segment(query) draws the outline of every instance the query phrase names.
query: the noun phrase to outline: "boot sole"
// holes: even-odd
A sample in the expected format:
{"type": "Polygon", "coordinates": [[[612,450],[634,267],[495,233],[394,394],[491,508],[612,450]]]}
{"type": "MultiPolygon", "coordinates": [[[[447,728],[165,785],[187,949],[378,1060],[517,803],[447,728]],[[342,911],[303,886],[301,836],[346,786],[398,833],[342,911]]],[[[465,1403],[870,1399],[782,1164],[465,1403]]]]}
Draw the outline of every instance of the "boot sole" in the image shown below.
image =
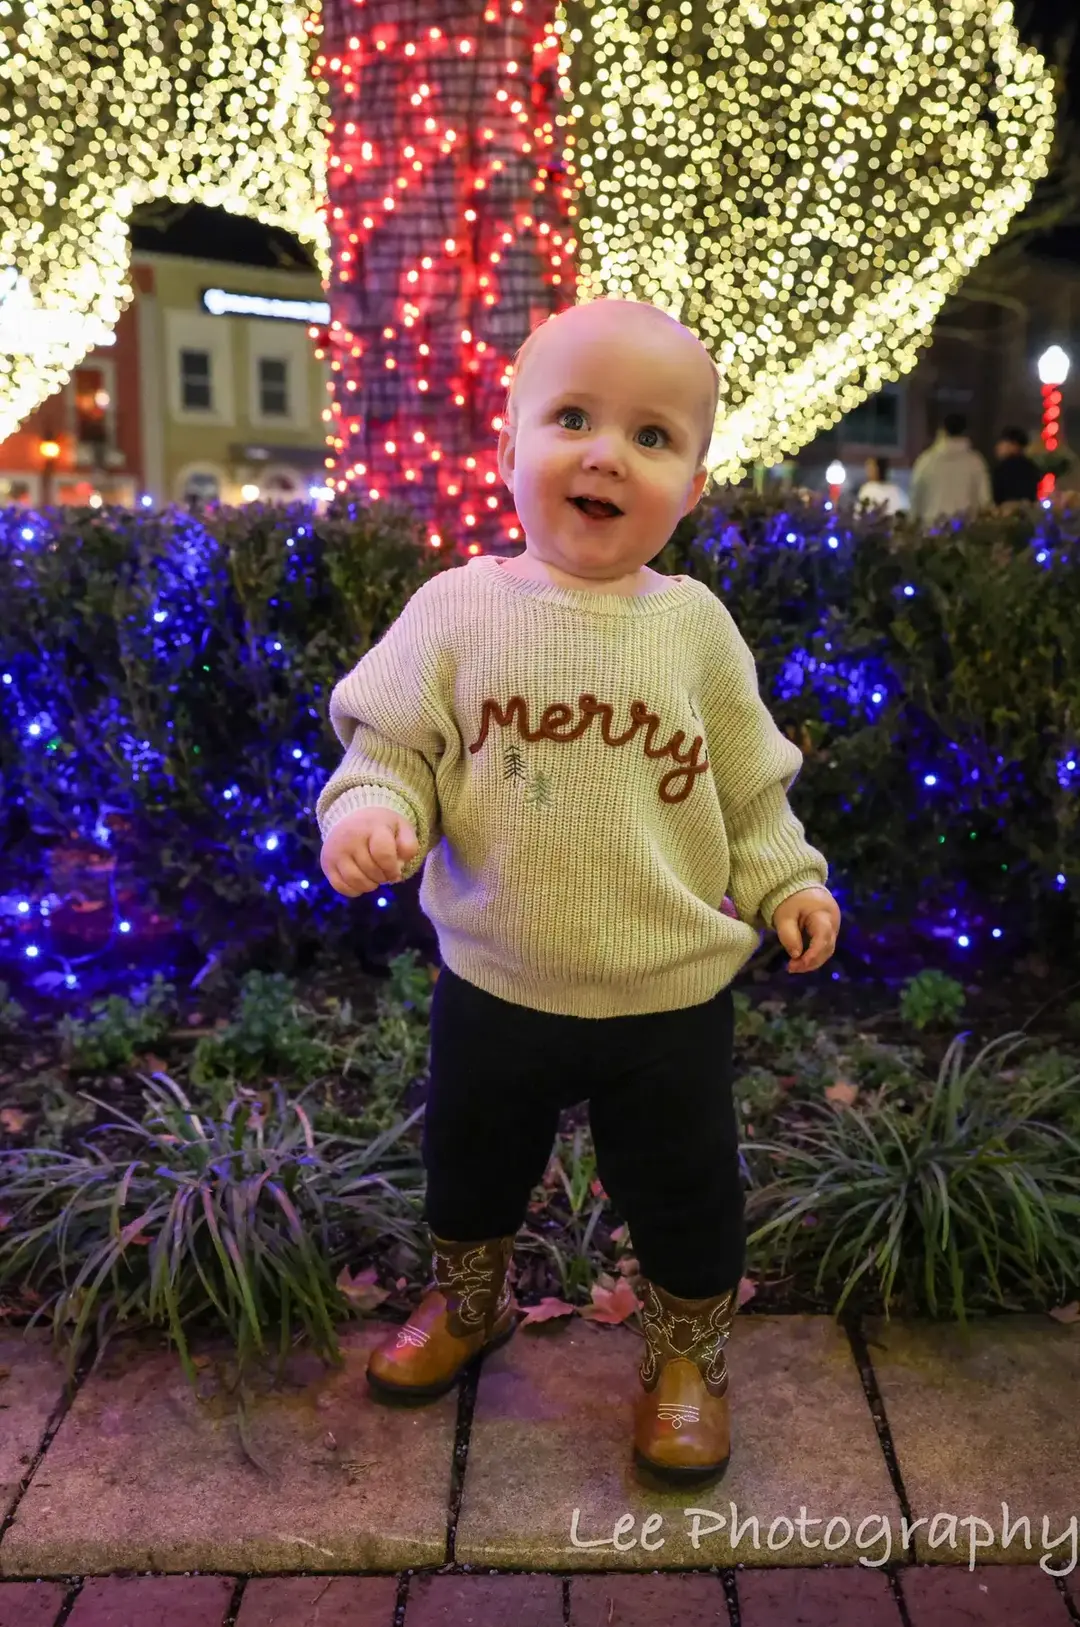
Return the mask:
{"type": "Polygon", "coordinates": [[[436,1399],[448,1393],[490,1353],[508,1342],[517,1330],[516,1318],[505,1331],[488,1342],[466,1362],[447,1380],[435,1385],[421,1386],[400,1386],[394,1385],[368,1371],[366,1376],[369,1387],[378,1399],[403,1404],[418,1404],[436,1399]]]}
{"type": "Polygon", "coordinates": [[[637,1467],[646,1471],[651,1475],[675,1485],[690,1485],[719,1480],[726,1472],[730,1462],[730,1456],[717,1465],[701,1467],[689,1467],[665,1465],[649,1459],[635,1448],[634,1457],[637,1467]]]}

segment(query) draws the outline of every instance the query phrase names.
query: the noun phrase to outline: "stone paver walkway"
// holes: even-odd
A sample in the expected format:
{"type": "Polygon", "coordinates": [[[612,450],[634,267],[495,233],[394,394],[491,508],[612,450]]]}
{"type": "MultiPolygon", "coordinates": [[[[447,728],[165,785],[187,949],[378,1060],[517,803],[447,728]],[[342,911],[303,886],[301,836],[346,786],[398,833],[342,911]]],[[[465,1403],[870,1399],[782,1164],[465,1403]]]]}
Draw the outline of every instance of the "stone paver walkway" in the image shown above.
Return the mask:
{"type": "Polygon", "coordinates": [[[51,1582],[0,1582],[0,1627],[178,1627],[657,1627],[727,1627],[736,1618],[742,1627],[1038,1627],[1073,1627],[1080,1597],[1060,1588],[1038,1568],[994,1565],[974,1568],[910,1567],[895,1577],[864,1568],[742,1569],[727,1580],[713,1573],[579,1575],[571,1578],[529,1574],[423,1574],[405,1578],[357,1576],[268,1578],[182,1577],[90,1578],[67,1589],[51,1582]]]}
{"type": "Polygon", "coordinates": [[[204,1368],[205,1398],[193,1397],[173,1354],[142,1341],[119,1344],[71,1396],[44,1340],[0,1333],[0,1627],[502,1627],[702,1627],[711,1622],[759,1627],[1080,1627],[1080,1329],[1027,1317],[986,1320],[965,1335],[951,1325],[870,1323],[853,1341],[828,1318],[744,1316],[738,1320],[730,1352],[735,1439],[732,1466],[721,1485],[690,1491],[641,1484],[631,1467],[629,1429],[641,1343],[634,1331],[573,1321],[523,1330],[456,1393],[424,1409],[385,1408],[373,1402],[363,1377],[368,1351],[385,1330],[372,1322],[343,1334],[344,1365],[331,1371],[301,1352],[291,1360],[283,1387],[256,1399],[243,1431],[204,1368]]]}

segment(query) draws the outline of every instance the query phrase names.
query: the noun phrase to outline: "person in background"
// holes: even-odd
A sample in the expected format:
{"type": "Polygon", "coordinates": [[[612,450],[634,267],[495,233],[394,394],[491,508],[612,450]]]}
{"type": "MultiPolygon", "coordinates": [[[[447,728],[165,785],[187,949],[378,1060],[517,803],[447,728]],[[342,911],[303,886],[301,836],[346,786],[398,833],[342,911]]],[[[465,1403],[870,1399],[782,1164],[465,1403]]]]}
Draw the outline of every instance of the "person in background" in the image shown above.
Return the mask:
{"type": "Polygon", "coordinates": [[[1037,500],[1040,475],[1039,466],[1025,453],[1029,438],[1026,431],[1017,427],[1005,427],[995,447],[995,461],[992,473],[993,500],[995,505],[1017,502],[1033,502],[1037,500]]]}
{"type": "Polygon", "coordinates": [[[991,481],[986,461],[972,446],[966,432],[966,421],[962,414],[952,413],[945,416],[938,438],[916,461],[912,472],[910,513],[913,519],[925,524],[989,507],[992,501],[991,481]]]}
{"type": "Polygon", "coordinates": [[[887,458],[876,456],[867,459],[865,464],[866,480],[857,493],[857,504],[875,508],[884,508],[890,516],[907,509],[907,497],[899,486],[889,479],[889,466],[887,458]]]}

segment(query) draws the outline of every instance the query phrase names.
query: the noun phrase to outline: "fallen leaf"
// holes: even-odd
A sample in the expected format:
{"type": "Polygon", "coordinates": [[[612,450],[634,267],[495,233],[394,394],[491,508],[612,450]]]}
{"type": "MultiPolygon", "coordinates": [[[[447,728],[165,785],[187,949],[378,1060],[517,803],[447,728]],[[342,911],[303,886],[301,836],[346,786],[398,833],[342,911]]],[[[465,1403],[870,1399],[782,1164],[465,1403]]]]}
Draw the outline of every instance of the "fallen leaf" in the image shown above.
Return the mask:
{"type": "Polygon", "coordinates": [[[824,1094],[827,1101],[834,1104],[849,1106],[853,1105],[859,1093],[859,1086],[846,1081],[839,1080],[825,1088],[824,1094]]]}
{"type": "Polygon", "coordinates": [[[1050,1310],[1049,1315],[1059,1322],[1065,1324],[1073,1324],[1080,1323],[1080,1301],[1073,1301],[1068,1304],[1050,1310]]]}
{"type": "Polygon", "coordinates": [[[748,1277],[743,1277],[740,1281],[737,1297],[737,1308],[740,1308],[756,1295],[756,1283],[748,1277]]]}
{"type": "Polygon", "coordinates": [[[555,1318],[574,1314],[576,1307],[555,1297],[544,1297],[537,1305],[526,1307],[520,1325],[525,1326],[546,1321],[555,1318]]]}
{"type": "Polygon", "coordinates": [[[29,1112],[17,1107],[6,1107],[0,1110],[0,1128],[9,1133],[17,1135],[22,1133],[30,1117],[29,1112]]]}
{"type": "Polygon", "coordinates": [[[339,1290],[349,1303],[361,1311],[373,1309],[390,1297],[390,1290],[382,1288],[377,1284],[377,1269],[373,1266],[351,1277],[347,1266],[340,1271],[336,1284],[339,1290]]]}
{"type": "Polygon", "coordinates": [[[623,1277],[611,1289],[597,1283],[592,1289],[592,1305],[580,1308],[580,1315],[587,1320],[613,1325],[623,1323],[640,1308],[640,1302],[628,1281],[623,1277]]]}

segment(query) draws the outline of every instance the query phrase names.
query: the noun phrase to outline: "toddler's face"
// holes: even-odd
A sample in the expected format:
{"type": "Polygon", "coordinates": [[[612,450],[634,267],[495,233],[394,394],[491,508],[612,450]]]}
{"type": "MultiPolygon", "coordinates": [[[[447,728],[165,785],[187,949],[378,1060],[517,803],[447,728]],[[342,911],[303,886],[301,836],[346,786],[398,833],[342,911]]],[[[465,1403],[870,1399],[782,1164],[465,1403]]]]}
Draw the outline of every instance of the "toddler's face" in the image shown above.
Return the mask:
{"type": "Polygon", "coordinates": [[[601,581],[636,572],[662,549],[681,517],[697,503],[707,477],[699,456],[712,422],[715,377],[705,352],[689,332],[651,312],[636,312],[632,304],[599,302],[572,308],[544,327],[516,385],[514,425],[499,434],[499,465],[525,531],[528,551],[570,575],[601,581]]]}

